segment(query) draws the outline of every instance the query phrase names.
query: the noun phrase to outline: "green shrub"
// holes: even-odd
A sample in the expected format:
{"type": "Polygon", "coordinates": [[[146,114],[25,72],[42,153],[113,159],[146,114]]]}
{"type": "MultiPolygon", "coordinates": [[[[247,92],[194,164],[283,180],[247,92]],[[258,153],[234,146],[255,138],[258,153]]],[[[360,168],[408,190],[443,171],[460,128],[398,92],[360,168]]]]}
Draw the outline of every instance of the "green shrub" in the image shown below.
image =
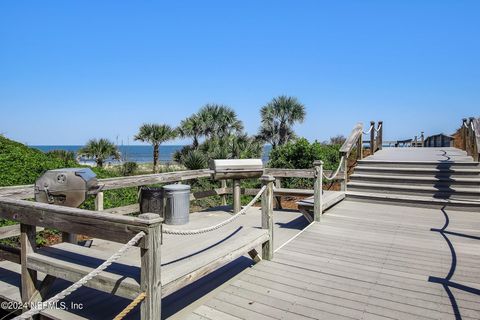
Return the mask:
{"type": "Polygon", "coordinates": [[[197,150],[190,150],[183,158],[183,164],[187,169],[192,170],[203,169],[207,167],[208,165],[207,160],[204,154],[201,152],[197,150]]]}
{"type": "MultiPolygon", "coordinates": [[[[337,168],[340,158],[340,152],[339,154],[340,145],[328,145],[322,144],[317,141],[310,143],[304,138],[302,138],[297,140],[275,148],[271,150],[269,158],[268,166],[274,168],[307,169],[313,167],[313,162],[316,160],[324,160],[324,170],[334,170],[337,168]]],[[[313,179],[291,178],[287,178],[282,180],[284,187],[309,188],[313,186],[313,179]]]]}
{"type": "Polygon", "coordinates": [[[325,145],[318,142],[309,143],[304,137],[293,142],[290,142],[284,145],[271,150],[268,165],[273,168],[288,168],[303,169],[312,168],[314,160],[324,160],[324,168],[327,170],[336,169],[337,166],[340,159],[340,155],[339,151],[340,145],[325,145]]]}
{"type": "Polygon", "coordinates": [[[46,154],[39,150],[32,148],[30,148],[20,143],[8,139],[4,137],[0,136],[0,186],[5,186],[31,184],[45,171],[51,169],[55,169],[65,167],[79,166],[75,161],[62,159],[53,154],[46,154]]]}
{"type": "Polygon", "coordinates": [[[128,162],[123,163],[120,169],[122,175],[125,176],[130,176],[135,174],[138,169],[138,164],[135,162],[128,161],[128,162]]]}

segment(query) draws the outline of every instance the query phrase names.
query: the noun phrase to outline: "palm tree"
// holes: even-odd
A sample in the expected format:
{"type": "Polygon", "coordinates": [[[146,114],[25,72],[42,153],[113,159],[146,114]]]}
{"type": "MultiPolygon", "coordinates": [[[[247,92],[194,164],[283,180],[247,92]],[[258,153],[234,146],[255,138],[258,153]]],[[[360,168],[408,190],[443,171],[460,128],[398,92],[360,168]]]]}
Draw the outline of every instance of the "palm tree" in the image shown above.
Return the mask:
{"type": "Polygon", "coordinates": [[[164,124],[161,125],[157,124],[143,124],[140,128],[138,134],[133,139],[137,140],[150,143],[153,147],[153,173],[158,172],[159,146],[162,143],[175,138],[178,134],[177,130],[174,129],[168,125],[164,124]]]}
{"type": "Polygon", "coordinates": [[[102,138],[100,139],[90,139],[83,148],[79,149],[78,154],[79,155],[87,158],[94,159],[98,167],[102,168],[105,161],[109,158],[120,159],[120,154],[115,144],[107,139],[102,138]]]}
{"type": "Polygon", "coordinates": [[[273,148],[286,143],[290,140],[295,137],[293,129],[294,124],[303,122],[306,114],[304,105],[299,102],[295,97],[290,97],[282,95],[271,100],[268,104],[261,108],[261,112],[262,124],[259,130],[258,136],[265,141],[270,142],[273,148]]]}
{"type": "Polygon", "coordinates": [[[203,135],[205,131],[204,127],[205,123],[202,120],[198,115],[195,114],[183,120],[182,120],[178,129],[180,137],[184,138],[189,137],[193,138],[193,142],[192,144],[194,149],[197,149],[199,145],[199,138],[203,135]]]}
{"type": "Polygon", "coordinates": [[[210,138],[215,137],[222,138],[230,134],[243,131],[243,123],[238,119],[235,111],[228,106],[215,104],[207,104],[198,111],[197,116],[202,124],[202,135],[210,138]]]}

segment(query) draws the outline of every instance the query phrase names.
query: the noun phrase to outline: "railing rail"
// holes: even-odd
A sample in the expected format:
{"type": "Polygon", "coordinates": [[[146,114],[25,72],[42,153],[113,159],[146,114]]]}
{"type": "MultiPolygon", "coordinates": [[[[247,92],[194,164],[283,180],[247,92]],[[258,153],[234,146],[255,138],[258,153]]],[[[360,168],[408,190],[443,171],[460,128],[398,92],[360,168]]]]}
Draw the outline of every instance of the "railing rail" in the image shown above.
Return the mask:
{"type": "Polygon", "coordinates": [[[348,178],[348,161],[349,157],[353,150],[356,150],[356,159],[363,159],[363,135],[370,135],[370,154],[374,154],[378,150],[382,150],[383,140],[383,121],[378,121],[377,127],[375,127],[375,122],[371,120],[369,128],[366,132],[363,129],[363,123],[357,123],[344,143],[340,149],[340,155],[344,158],[342,171],[343,175],[341,185],[341,190],[346,191],[347,182],[348,178]]]}
{"type": "MultiPolygon", "coordinates": [[[[158,214],[146,213],[136,217],[117,215],[106,212],[80,209],[60,206],[4,197],[0,197],[0,218],[12,220],[20,223],[19,227],[21,250],[8,247],[0,246],[0,258],[21,264],[21,292],[22,302],[27,303],[38,297],[37,278],[37,269],[29,268],[47,268],[54,276],[64,275],[65,269],[55,271],[56,266],[42,267],[35,253],[36,249],[35,238],[37,226],[52,228],[71,234],[80,234],[92,237],[123,243],[128,243],[132,241],[132,236],[144,234],[139,242],[141,263],[139,293],[145,293],[145,298],[141,303],[141,319],[155,319],[160,318],[161,310],[161,298],[164,293],[170,293],[192,282],[225,263],[248,252],[256,260],[260,259],[254,248],[258,245],[262,246],[262,259],[271,259],[273,255],[273,187],[275,177],[265,174],[261,179],[262,187],[250,205],[261,197],[262,205],[261,226],[266,231],[252,241],[243,244],[235,250],[226,252],[224,256],[212,261],[201,261],[202,265],[197,269],[167,284],[163,293],[160,279],[160,266],[162,223],[163,219],[158,214]]],[[[187,175],[177,176],[181,182],[185,177],[204,176],[202,172],[187,172],[187,175]]],[[[11,236],[18,227],[4,227],[5,235],[11,236]]],[[[227,188],[222,188],[214,194],[228,193],[227,188]]],[[[155,182],[166,181],[157,175],[155,182]]],[[[216,225],[211,229],[217,229],[227,223],[216,225]]],[[[128,187],[132,185],[132,177],[129,177],[128,187]]],[[[78,286],[85,285],[86,281],[79,281],[78,286]]],[[[115,188],[122,187],[116,183],[115,188]]],[[[110,292],[117,294],[115,290],[110,292]]],[[[108,285],[105,290],[109,290],[108,285]]]]}
{"type": "Polygon", "coordinates": [[[462,147],[466,151],[468,155],[472,156],[475,161],[479,161],[480,157],[480,118],[469,117],[471,118],[464,118],[462,125],[461,134],[463,143],[462,147]]]}

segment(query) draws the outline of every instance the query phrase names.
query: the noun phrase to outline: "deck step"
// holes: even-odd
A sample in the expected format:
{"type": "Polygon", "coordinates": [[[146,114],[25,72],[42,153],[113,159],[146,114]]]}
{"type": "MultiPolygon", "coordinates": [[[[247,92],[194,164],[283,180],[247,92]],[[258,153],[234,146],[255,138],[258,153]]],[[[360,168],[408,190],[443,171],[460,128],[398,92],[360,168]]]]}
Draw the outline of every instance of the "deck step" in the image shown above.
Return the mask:
{"type": "Polygon", "coordinates": [[[464,161],[460,162],[454,161],[400,161],[378,160],[367,160],[358,160],[357,165],[364,167],[373,167],[396,168],[425,168],[448,169],[480,169],[480,163],[471,161],[464,161]]]}
{"type": "Polygon", "coordinates": [[[411,195],[426,196],[434,198],[443,199],[473,200],[480,200],[480,187],[477,191],[472,188],[445,187],[441,187],[425,185],[400,185],[371,183],[351,181],[348,185],[348,191],[354,191],[376,193],[401,194],[411,195]]]}
{"type": "Polygon", "coordinates": [[[480,168],[446,168],[424,167],[413,167],[409,168],[403,167],[392,167],[372,166],[368,166],[360,165],[355,167],[355,172],[361,174],[386,175],[384,176],[395,175],[406,175],[440,177],[463,178],[480,178],[480,168]]]}
{"type": "Polygon", "coordinates": [[[455,178],[440,176],[425,176],[407,175],[403,176],[395,175],[378,175],[358,173],[351,174],[351,181],[357,181],[377,183],[420,185],[450,186],[468,186],[476,189],[474,190],[480,190],[480,178],[455,178]]]}
{"type": "Polygon", "coordinates": [[[374,193],[370,192],[347,191],[346,195],[346,199],[355,201],[379,203],[386,203],[394,205],[419,207],[436,208],[446,207],[457,210],[478,212],[480,209],[480,201],[470,200],[437,199],[432,197],[397,194],[374,193]]]}

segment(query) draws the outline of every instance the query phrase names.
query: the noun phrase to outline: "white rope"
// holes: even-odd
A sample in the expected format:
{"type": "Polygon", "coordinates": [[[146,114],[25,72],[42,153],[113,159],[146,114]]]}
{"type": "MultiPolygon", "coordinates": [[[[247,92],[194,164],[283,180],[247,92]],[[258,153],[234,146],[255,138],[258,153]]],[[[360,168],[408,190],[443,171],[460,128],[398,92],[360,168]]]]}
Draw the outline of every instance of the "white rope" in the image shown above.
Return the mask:
{"type": "Polygon", "coordinates": [[[370,133],[374,126],[375,125],[371,125],[368,131],[366,132],[362,131],[363,134],[366,135],[370,133]]]}
{"type": "Polygon", "coordinates": [[[336,170],[334,174],[329,177],[326,176],[325,173],[323,173],[323,177],[328,180],[330,181],[334,179],[338,174],[340,170],[340,169],[342,166],[342,164],[345,158],[345,156],[341,156],[343,157],[340,160],[340,162],[337,169],[336,170]]]}
{"type": "Polygon", "coordinates": [[[379,132],[383,125],[384,124],[380,124],[380,126],[376,129],[374,130],[377,132],[379,132]]]}
{"type": "Polygon", "coordinates": [[[145,233],[142,231],[136,235],[127,243],[121,247],[118,251],[98,267],[78,281],[59,293],[53,297],[43,302],[36,303],[35,308],[28,311],[14,318],[13,320],[28,319],[42,311],[44,309],[54,305],[58,302],[66,297],[84,285],[90,280],[99,274],[113,263],[119,259],[124,253],[138,242],[141,238],[145,236],[145,233]]]}
{"type": "Polygon", "coordinates": [[[475,131],[476,133],[476,127],[475,129],[474,122],[472,121],[470,121],[470,125],[474,133],[475,131]]]}
{"type": "Polygon", "coordinates": [[[167,234],[180,235],[193,235],[205,233],[218,229],[232,222],[247,211],[253,204],[255,204],[266,189],[266,185],[264,185],[259,191],[255,197],[241,210],[237,213],[228,219],[221,222],[213,226],[200,229],[189,230],[173,229],[163,227],[163,233],[167,234]]]}

